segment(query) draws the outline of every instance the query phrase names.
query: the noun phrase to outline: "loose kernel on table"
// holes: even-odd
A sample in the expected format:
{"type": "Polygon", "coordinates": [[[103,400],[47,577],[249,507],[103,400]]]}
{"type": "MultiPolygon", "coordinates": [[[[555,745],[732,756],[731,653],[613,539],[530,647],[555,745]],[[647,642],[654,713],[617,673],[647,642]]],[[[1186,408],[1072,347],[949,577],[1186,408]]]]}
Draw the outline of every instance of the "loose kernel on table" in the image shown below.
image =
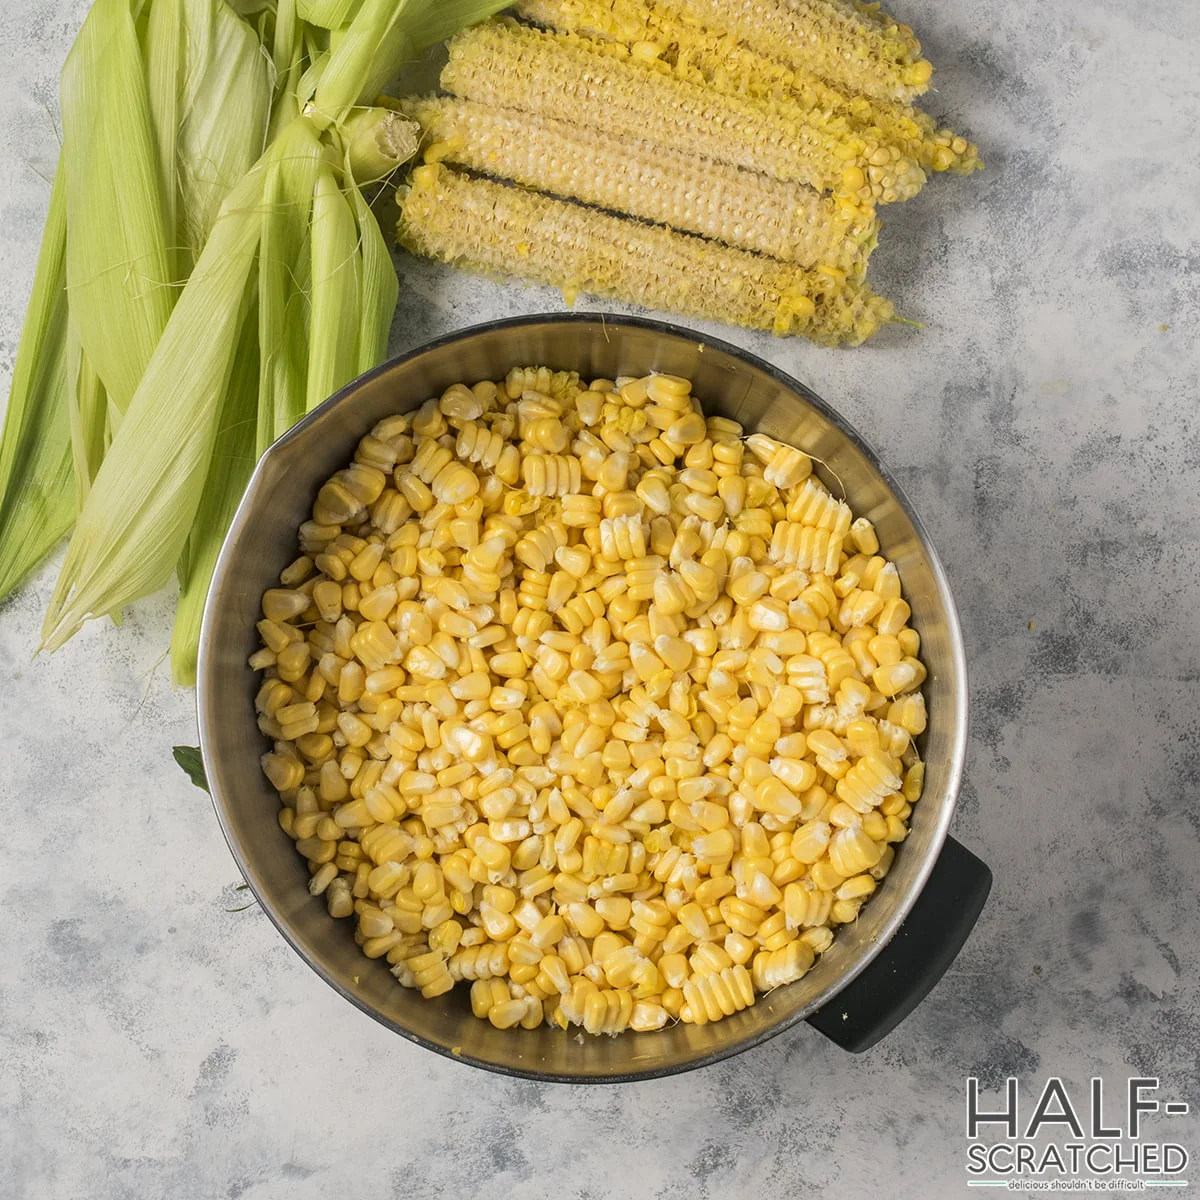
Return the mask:
{"type": "Polygon", "coordinates": [[[259,727],[273,744],[261,765],[282,799],[279,822],[310,866],[310,888],[336,917],[352,917],[365,956],[385,960],[398,982],[432,999],[469,980],[471,1011],[500,1029],[580,1026],[591,1034],[717,1020],[754,1004],[756,995],[801,978],[887,875],[922,787],[924,769],[912,743],[927,727],[919,643],[894,565],[882,557],[875,529],[824,488],[804,452],[700,411],[687,380],[665,375],[584,382],[573,374],[529,367],[497,383],[455,384],[410,415],[384,419],[359,443],[354,462],[321,488],[296,557],[262,598],[259,727]]]}

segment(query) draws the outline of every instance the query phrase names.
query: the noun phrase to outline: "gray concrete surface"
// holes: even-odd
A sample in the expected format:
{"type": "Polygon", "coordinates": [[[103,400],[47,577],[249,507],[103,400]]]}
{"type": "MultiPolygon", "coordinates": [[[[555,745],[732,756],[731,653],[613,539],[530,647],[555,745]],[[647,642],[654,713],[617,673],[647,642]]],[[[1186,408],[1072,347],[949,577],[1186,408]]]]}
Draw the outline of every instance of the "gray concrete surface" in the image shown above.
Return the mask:
{"type": "MultiPolygon", "coordinates": [[[[1166,1097],[1200,1102],[1197,702],[1200,240],[1194,141],[1200,110],[1194,64],[1200,9],[1161,1],[1069,5],[902,2],[939,69],[933,105],[980,141],[989,170],[969,180],[941,178],[914,202],[888,214],[875,282],[926,329],[890,331],[862,351],[841,352],[714,329],[807,381],[862,429],[903,481],[942,553],[963,612],[974,693],[969,763],[954,833],[993,866],[995,894],[966,951],[924,1005],[882,1045],[851,1058],[805,1027],[706,1072],[635,1086],[575,1090],[490,1077],[407,1045],[344,1003],[300,963],[257,910],[239,912],[238,876],[207,803],[170,761],[171,744],[196,740],[191,695],[172,690],[164,661],[172,599],[162,594],[133,608],[121,629],[95,624],[54,658],[28,661],[54,573],[49,568],[0,612],[0,854],[0,1197],[48,1197],[577,1197],[592,1200],[966,1195],[964,1078],[977,1074],[991,1090],[1015,1073],[1029,1102],[1048,1075],[1121,1086],[1129,1073],[1161,1076],[1166,1097]]],[[[86,8],[85,0],[4,0],[0,21],[0,389],[6,392],[55,161],[56,74],[86,8]]],[[[397,351],[482,318],[560,307],[556,295],[471,280],[402,259],[404,294],[392,341],[397,351]]],[[[1200,1153],[1192,1115],[1150,1127],[1200,1153]]]]}

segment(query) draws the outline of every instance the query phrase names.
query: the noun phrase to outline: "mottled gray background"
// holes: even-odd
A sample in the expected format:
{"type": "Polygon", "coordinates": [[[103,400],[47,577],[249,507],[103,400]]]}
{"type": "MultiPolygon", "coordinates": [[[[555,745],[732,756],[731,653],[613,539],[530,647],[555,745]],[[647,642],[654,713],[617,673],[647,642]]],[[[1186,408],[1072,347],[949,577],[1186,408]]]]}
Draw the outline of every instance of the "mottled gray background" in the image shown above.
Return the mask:
{"type": "MultiPolygon", "coordinates": [[[[842,352],[715,329],[805,380],[863,430],[900,477],[940,548],[963,612],[974,693],[969,763],[954,832],[995,869],[994,897],[963,956],[923,1006],[881,1046],[855,1059],[804,1027],[722,1066],[661,1082],[588,1091],[491,1078],[412,1047],[349,1007],[305,968],[256,910],[236,913],[238,876],[208,804],[171,763],[169,746],[196,740],[191,694],[172,691],[165,662],[171,597],[141,603],[119,630],[96,624],[54,658],[28,661],[53,575],[49,569],[0,613],[0,798],[0,1196],[9,1197],[584,1197],[590,1198],[964,1196],[964,1076],[1068,1079],[1153,1073],[1194,1105],[1199,1101],[1197,711],[1200,246],[1195,150],[1200,7],[1163,1],[1069,5],[903,2],[939,70],[933,105],[981,143],[989,170],[968,180],[942,178],[903,210],[888,210],[875,282],[926,329],[888,331],[867,349],[842,352]]],[[[0,27],[0,387],[6,392],[55,161],[56,74],[86,9],[85,0],[3,0],[0,27]]],[[[405,260],[395,350],[483,318],[560,307],[555,294],[478,282],[405,260]]],[[[1153,1127],[1200,1153],[1199,1127],[1191,1116],[1153,1127]]]]}

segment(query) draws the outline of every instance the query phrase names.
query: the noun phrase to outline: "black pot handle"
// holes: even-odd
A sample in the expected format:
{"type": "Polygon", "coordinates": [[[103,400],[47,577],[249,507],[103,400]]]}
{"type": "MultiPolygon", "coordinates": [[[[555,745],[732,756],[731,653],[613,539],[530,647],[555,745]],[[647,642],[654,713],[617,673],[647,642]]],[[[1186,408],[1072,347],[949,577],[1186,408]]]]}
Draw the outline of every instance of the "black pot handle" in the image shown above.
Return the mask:
{"type": "Polygon", "coordinates": [[[988,866],[954,839],[948,837],[925,885],[900,929],[864,971],[807,1021],[845,1050],[857,1053],[867,1050],[891,1032],[930,992],[958,954],[979,917],[991,887],[992,876],[988,866]]]}

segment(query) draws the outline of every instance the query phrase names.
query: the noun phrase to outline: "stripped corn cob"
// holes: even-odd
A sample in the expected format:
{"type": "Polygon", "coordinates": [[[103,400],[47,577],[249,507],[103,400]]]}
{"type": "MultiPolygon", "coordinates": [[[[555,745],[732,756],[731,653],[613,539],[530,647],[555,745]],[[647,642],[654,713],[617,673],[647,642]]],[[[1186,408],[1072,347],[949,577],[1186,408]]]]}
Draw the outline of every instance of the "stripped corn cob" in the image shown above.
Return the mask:
{"type": "Polygon", "coordinates": [[[571,198],[705,236],[806,267],[829,265],[861,280],[877,234],[879,222],[805,186],[777,181],[752,171],[560,121],[453,99],[404,100],[402,110],[421,124],[428,142],[427,160],[444,160],[562,197],[571,198]]]}
{"type": "Polygon", "coordinates": [[[400,241],[412,252],[486,273],[509,274],[562,289],[569,299],[579,291],[606,296],[699,318],[712,319],[783,334],[800,333],[825,344],[859,344],[894,317],[891,304],[834,272],[805,271],[765,257],[508,186],[469,178],[434,163],[415,169],[411,187],[400,195],[400,241]]]}
{"type": "Polygon", "coordinates": [[[865,204],[907,199],[918,191],[926,178],[917,164],[893,148],[862,138],[844,120],[782,100],[768,106],[743,96],[720,93],[674,76],[668,67],[639,62],[621,44],[596,42],[571,35],[537,30],[506,20],[477,25],[453,38],[441,85],[462,98],[531,112],[669,146],[764,173],[782,181],[804,182],[865,204]]]}
{"type": "Polygon", "coordinates": [[[927,89],[933,66],[920,56],[920,48],[910,29],[877,12],[870,14],[850,4],[840,4],[832,0],[672,0],[673,6],[684,16],[716,29],[726,29],[763,54],[806,69],[836,85],[879,99],[909,100],[927,89]]]}
{"type": "Polygon", "coordinates": [[[921,47],[911,27],[898,21],[883,10],[878,0],[827,0],[828,5],[839,10],[850,18],[864,23],[885,37],[902,42],[909,52],[908,57],[915,61],[921,57],[921,47]]]}
{"type": "Polygon", "coordinates": [[[751,49],[735,37],[680,18],[668,5],[644,0],[522,0],[516,7],[517,15],[546,27],[590,38],[624,43],[634,55],[667,63],[678,76],[719,90],[768,100],[781,95],[806,108],[830,112],[866,136],[878,138],[914,159],[923,169],[967,174],[983,165],[976,147],[948,129],[940,128],[931,116],[910,104],[872,98],[839,90],[806,69],[793,67],[751,49]]]}

